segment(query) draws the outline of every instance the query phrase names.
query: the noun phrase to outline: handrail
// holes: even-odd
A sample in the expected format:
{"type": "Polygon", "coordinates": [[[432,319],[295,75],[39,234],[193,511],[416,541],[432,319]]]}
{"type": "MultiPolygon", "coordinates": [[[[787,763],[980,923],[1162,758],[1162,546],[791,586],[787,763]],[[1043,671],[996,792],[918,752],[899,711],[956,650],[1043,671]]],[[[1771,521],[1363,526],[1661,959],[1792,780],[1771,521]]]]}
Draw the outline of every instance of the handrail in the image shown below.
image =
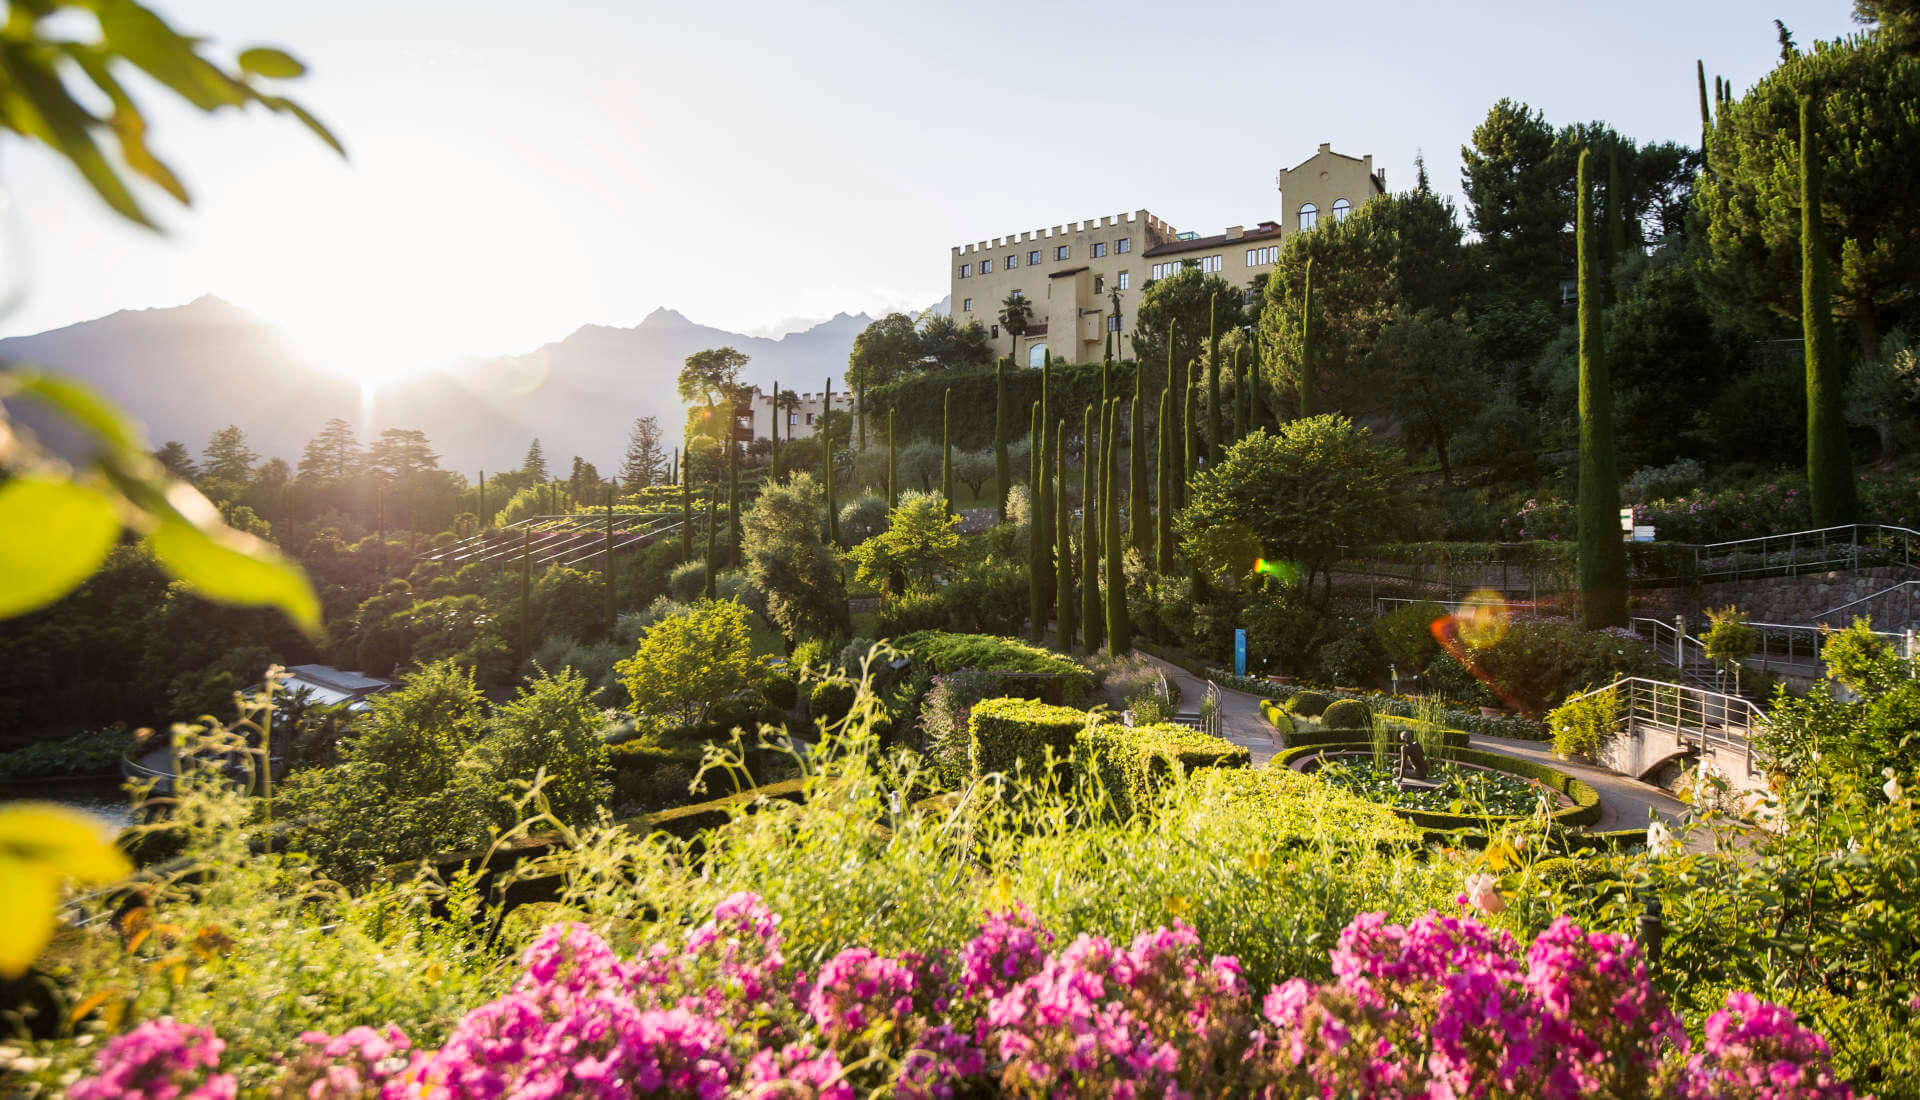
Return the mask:
{"type": "Polygon", "coordinates": [[[1875,523],[1837,525],[1791,532],[1783,532],[1701,544],[1674,544],[1684,546],[1690,546],[1697,550],[1708,550],[1782,538],[1794,538],[1810,535],[1822,535],[1827,533],[1867,528],[1895,532],[1920,540],[1920,531],[1892,525],[1875,523]]]}
{"type": "Polygon", "coordinates": [[[1671,731],[1683,745],[1691,734],[1703,749],[1711,744],[1742,753],[1750,773],[1752,768],[1751,732],[1767,727],[1769,720],[1764,710],[1746,698],[1688,685],[1639,677],[1620,677],[1609,685],[1567,697],[1566,703],[1612,691],[1616,707],[1613,724],[1616,732],[1630,731],[1636,722],[1645,722],[1659,729],[1671,731]]]}
{"type": "Polygon", "coordinates": [[[1898,583],[1876,592],[1819,613],[1814,617],[1817,619],[1836,614],[1863,603],[1879,598],[1897,590],[1913,586],[1920,585],[1920,580],[1906,580],[1898,583]]]}

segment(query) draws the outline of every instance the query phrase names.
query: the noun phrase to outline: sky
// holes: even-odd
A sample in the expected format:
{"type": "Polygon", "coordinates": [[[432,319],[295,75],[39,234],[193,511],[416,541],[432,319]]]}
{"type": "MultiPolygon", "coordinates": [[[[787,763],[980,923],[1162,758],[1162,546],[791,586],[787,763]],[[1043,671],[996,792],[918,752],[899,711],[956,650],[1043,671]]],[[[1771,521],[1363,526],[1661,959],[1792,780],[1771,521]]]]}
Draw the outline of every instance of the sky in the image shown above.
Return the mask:
{"type": "Polygon", "coordinates": [[[1458,195],[1460,146],[1497,98],[1523,99],[1556,125],[1600,118],[1639,140],[1698,141],[1695,58],[1744,89],[1777,62],[1776,15],[1806,44],[1851,32],[1850,0],[1779,0],[1765,12],[1742,0],[1625,0],[1612,4],[1381,1],[1370,5],[1267,3],[860,3],[830,6],[747,0],[702,4],[367,0],[155,0],[162,15],[228,54],[255,43],[286,47],[311,70],[284,89],[322,117],[348,148],[343,161],[285,115],[199,115],[146,86],[151,143],[193,192],[190,212],[145,191],[166,232],[154,235],[110,216],[64,163],[17,140],[0,143],[0,177],[9,210],[0,243],[0,291],[25,290],[0,323],[0,336],[34,332],[128,308],[171,306],[212,292],[283,326],[298,348],[340,370],[375,378],[471,356],[526,352],[586,324],[633,325],[661,305],[724,329],[773,334],[833,313],[925,308],[946,294],[951,246],[1144,207],[1181,229],[1209,233],[1280,216],[1274,173],[1310,156],[1320,142],[1373,161],[1395,191],[1411,186],[1418,151],[1437,189],[1458,195]]]}

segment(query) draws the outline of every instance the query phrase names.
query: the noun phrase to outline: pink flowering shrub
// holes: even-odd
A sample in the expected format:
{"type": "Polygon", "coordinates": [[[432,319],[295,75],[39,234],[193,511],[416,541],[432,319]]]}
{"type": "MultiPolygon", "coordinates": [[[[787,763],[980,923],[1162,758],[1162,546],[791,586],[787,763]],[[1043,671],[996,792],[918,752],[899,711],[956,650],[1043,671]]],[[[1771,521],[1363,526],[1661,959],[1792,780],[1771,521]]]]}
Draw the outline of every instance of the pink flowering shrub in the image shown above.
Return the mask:
{"type": "MultiPolygon", "coordinates": [[[[1584,932],[1563,918],[1526,946],[1468,916],[1431,913],[1403,926],[1371,913],[1354,919],[1331,954],[1332,981],[1291,980],[1260,994],[1248,987],[1237,959],[1205,953],[1197,932],[1182,923],[1141,933],[1127,946],[1086,934],[1062,945],[1025,910],[987,914],[976,936],[958,952],[886,956],[858,946],[838,953],[810,977],[785,968],[778,919],[756,895],[734,894],[676,948],[660,943],[625,961],[584,924],[553,924],[524,952],[522,976],[507,994],[467,1012],[437,1051],[413,1051],[396,1028],[305,1036],[306,1049],[291,1053],[269,1096],[315,1100],[671,1097],[845,1100],[872,1094],[924,1100],[998,1094],[1034,1097],[1478,1097],[1841,1100],[1853,1094],[1833,1077],[1826,1044],[1785,1010],[1736,993],[1710,1021],[1696,1049],[1651,984],[1635,943],[1623,937],[1584,932]]],[[[235,1095],[235,1077],[219,1072],[223,1043],[210,1032],[163,1018],[112,1040],[98,1056],[96,1075],[71,1086],[75,1100],[224,1100],[235,1095]]]]}

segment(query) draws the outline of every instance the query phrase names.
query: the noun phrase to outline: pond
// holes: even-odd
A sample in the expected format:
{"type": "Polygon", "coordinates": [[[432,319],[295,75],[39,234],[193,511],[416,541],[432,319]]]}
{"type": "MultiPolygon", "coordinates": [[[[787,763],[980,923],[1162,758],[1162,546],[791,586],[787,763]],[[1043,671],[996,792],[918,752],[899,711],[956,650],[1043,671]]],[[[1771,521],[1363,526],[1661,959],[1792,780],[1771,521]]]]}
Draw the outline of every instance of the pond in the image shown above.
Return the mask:
{"type": "Polygon", "coordinates": [[[0,807],[11,802],[28,800],[54,803],[83,812],[98,819],[116,831],[131,825],[134,817],[129,796],[122,790],[118,779],[106,778],[53,779],[0,783],[0,807]]]}
{"type": "Polygon", "coordinates": [[[1396,780],[1392,765],[1378,766],[1371,756],[1347,755],[1325,757],[1316,773],[1321,779],[1345,788],[1375,802],[1406,809],[1455,814],[1525,815],[1534,812],[1543,794],[1556,809],[1569,803],[1562,796],[1534,780],[1492,770],[1437,760],[1429,769],[1428,779],[1439,786],[1424,790],[1401,790],[1396,780]]]}

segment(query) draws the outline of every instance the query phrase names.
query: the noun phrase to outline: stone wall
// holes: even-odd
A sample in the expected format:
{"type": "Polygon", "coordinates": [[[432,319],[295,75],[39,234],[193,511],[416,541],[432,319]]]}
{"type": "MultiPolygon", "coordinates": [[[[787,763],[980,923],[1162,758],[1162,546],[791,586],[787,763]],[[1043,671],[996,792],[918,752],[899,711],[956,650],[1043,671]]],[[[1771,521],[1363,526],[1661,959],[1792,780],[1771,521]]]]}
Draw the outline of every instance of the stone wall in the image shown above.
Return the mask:
{"type": "MultiPolygon", "coordinates": [[[[1632,614],[1670,620],[1675,613],[1686,615],[1688,630],[1697,632],[1707,609],[1734,606],[1746,612],[1752,621],[1791,624],[1820,623],[1822,613],[1920,577],[1915,571],[1898,565],[1850,572],[1811,573],[1793,577],[1777,577],[1713,583],[1683,588],[1635,589],[1632,614]]],[[[1845,625],[1855,614],[1868,614],[1877,630],[1900,630],[1911,624],[1920,625],[1920,584],[1887,595],[1833,617],[1831,625],[1845,625]]]]}

